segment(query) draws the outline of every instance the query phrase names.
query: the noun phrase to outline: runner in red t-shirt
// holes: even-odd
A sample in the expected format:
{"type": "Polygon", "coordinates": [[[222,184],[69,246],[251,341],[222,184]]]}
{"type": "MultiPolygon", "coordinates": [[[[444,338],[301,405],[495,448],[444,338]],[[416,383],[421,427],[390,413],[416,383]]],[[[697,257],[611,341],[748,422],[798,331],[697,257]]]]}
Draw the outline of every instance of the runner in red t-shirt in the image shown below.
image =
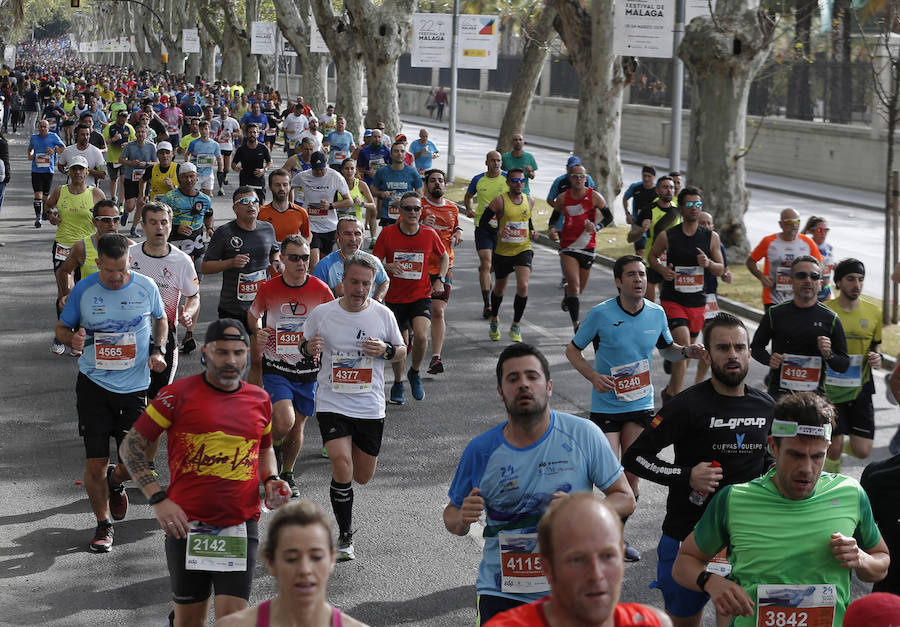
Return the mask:
{"type": "MultiPolygon", "coordinates": [[[[395,201],[401,209],[400,218],[397,223],[384,227],[375,244],[373,254],[382,261],[392,278],[384,301],[394,314],[405,341],[409,345],[408,330],[412,328],[414,337],[411,366],[407,373],[413,396],[416,400],[422,400],[425,395],[419,372],[425,353],[432,311],[432,296],[442,293],[450,263],[450,258],[436,231],[430,227],[420,224],[421,201],[417,192],[407,192],[395,201]],[[436,280],[432,285],[426,264],[431,253],[441,257],[436,280]]],[[[394,404],[405,404],[404,387],[402,380],[403,362],[393,362],[394,382],[391,389],[390,402],[394,404]]]]}

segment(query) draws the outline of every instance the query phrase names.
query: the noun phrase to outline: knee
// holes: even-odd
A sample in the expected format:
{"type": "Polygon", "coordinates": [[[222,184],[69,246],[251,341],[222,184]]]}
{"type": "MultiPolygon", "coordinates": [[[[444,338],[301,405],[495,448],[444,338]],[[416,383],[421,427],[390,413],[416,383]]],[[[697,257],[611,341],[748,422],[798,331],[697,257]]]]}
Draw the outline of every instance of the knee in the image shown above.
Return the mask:
{"type": "Polygon", "coordinates": [[[436,322],[443,322],[444,318],[444,312],[443,308],[439,308],[435,307],[432,313],[432,325],[436,322]]]}
{"type": "Polygon", "coordinates": [[[353,474],[353,467],[352,460],[349,455],[339,453],[335,455],[330,455],[331,462],[334,478],[340,481],[345,478],[349,479],[353,474]]]}
{"type": "Polygon", "coordinates": [[[277,433],[281,438],[290,431],[294,425],[294,417],[292,412],[283,412],[285,413],[273,416],[273,433],[277,433]]]}
{"type": "Polygon", "coordinates": [[[362,485],[366,485],[372,478],[374,474],[374,470],[370,471],[364,471],[357,469],[354,473],[353,479],[357,484],[362,485]]]}

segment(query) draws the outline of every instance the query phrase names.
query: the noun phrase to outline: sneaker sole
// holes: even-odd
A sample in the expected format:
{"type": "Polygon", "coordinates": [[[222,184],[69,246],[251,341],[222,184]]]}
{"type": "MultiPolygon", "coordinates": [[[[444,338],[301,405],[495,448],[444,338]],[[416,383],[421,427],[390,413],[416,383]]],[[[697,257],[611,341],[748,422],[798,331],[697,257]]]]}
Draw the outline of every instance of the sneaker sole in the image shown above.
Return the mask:
{"type": "Polygon", "coordinates": [[[112,551],[112,546],[103,546],[101,547],[96,545],[90,544],[89,546],[89,550],[94,553],[108,553],[112,551]]]}
{"type": "Polygon", "coordinates": [[[355,555],[352,555],[344,554],[339,551],[336,560],[338,562],[346,562],[355,560],[355,555]]]}

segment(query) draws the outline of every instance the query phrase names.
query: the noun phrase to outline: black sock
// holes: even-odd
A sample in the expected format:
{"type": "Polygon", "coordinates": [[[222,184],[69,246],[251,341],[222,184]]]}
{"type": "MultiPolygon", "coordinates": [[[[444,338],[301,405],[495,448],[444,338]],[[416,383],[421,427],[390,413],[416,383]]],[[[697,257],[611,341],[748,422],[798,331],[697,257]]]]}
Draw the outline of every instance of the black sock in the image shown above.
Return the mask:
{"type": "Polygon", "coordinates": [[[499,309],[503,299],[503,295],[498,295],[491,291],[490,294],[490,304],[491,312],[494,317],[498,317],[499,309]]]}
{"type": "Polygon", "coordinates": [[[566,295],[565,299],[570,317],[573,323],[578,322],[579,316],[580,301],[577,295],[566,295]]]}
{"type": "Polygon", "coordinates": [[[527,302],[528,296],[523,297],[516,294],[514,300],[514,323],[518,323],[521,321],[527,302]]]}
{"type": "Polygon", "coordinates": [[[345,483],[338,483],[332,478],[330,490],[330,497],[334,514],[339,527],[340,535],[350,533],[352,522],[353,491],[351,482],[345,483]]]}
{"type": "Polygon", "coordinates": [[[490,290],[483,290],[481,291],[482,295],[485,308],[486,307],[490,307],[490,290]]]}
{"type": "Polygon", "coordinates": [[[43,199],[34,199],[33,202],[34,213],[36,218],[41,218],[43,213],[44,201],[43,199]]]}
{"type": "Polygon", "coordinates": [[[107,519],[102,520],[98,520],[98,525],[107,526],[111,527],[112,525],[112,521],[107,518],[107,519]]]}
{"type": "Polygon", "coordinates": [[[219,184],[219,188],[224,186],[225,173],[224,171],[220,172],[217,172],[217,180],[219,184]]]}

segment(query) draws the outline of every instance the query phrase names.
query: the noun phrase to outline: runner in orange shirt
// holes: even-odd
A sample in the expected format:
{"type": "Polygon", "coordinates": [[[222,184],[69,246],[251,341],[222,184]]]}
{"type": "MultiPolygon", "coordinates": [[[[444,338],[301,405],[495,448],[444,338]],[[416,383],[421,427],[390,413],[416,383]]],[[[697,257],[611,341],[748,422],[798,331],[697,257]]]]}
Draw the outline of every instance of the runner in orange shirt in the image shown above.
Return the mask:
{"type": "Polygon", "coordinates": [[[285,170],[279,169],[270,173],[268,179],[269,187],[272,192],[273,201],[261,207],[259,211],[258,220],[268,222],[274,227],[277,241],[282,241],[289,235],[300,234],[308,240],[310,236],[310,227],[308,213],[301,206],[290,201],[290,174],[285,170]]]}

